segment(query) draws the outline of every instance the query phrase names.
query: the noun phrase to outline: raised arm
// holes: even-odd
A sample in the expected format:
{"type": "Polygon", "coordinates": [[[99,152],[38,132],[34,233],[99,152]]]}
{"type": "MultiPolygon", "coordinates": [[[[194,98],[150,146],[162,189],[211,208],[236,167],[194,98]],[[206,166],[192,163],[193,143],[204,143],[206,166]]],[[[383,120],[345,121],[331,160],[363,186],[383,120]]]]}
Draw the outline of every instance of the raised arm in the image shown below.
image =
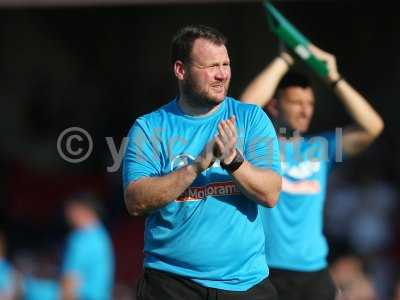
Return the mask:
{"type": "Polygon", "coordinates": [[[281,52],[270,64],[265,67],[261,73],[257,75],[253,81],[247,86],[242,94],[239,99],[243,102],[255,104],[262,107],[266,105],[272,98],[279,83],[283,76],[286,74],[290,67],[294,62],[293,58],[286,52],[281,52]]]}
{"type": "Polygon", "coordinates": [[[310,49],[319,59],[326,61],[329,72],[327,80],[329,84],[333,87],[334,92],[343,104],[355,122],[355,126],[345,127],[343,135],[343,151],[348,155],[353,155],[362,151],[380,135],[384,127],[384,123],[382,119],[379,115],[362,95],[349,84],[339,73],[337,68],[336,59],[333,55],[318,48],[314,45],[310,45],[310,49]]]}

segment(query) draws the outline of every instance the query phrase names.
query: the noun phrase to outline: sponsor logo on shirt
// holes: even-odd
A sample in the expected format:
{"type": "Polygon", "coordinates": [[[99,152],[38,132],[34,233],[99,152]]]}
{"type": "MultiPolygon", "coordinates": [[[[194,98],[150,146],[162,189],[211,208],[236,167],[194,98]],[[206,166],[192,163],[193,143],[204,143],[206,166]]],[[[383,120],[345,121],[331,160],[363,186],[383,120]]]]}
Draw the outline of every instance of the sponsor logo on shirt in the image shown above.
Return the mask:
{"type": "Polygon", "coordinates": [[[304,179],[309,177],[320,171],[321,165],[322,164],[318,161],[303,161],[296,165],[290,165],[286,162],[282,162],[281,165],[282,171],[285,176],[289,176],[295,179],[304,179]]]}
{"type": "Polygon", "coordinates": [[[316,180],[308,180],[292,181],[284,177],[282,179],[282,191],[287,193],[294,194],[307,194],[309,195],[316,194],[320,193],[320,183],[316,180]]]}
{"type": "Polygon", "coordinates": [[[232,181],[226,181],[228,182],[223,182],[211,183],[204,186],[196,187],[191,187],[186,190],[183,194],[176,199],[177,202],[194,201],[198,201],[204,199],[208,196],[216,197],[225,196],[235,195],[239,195],[240,193],[238,186],[232,181]]]}
{"type": "Polygon", "coordinates": [[[318,180],[307,179],[320,171],[321,167],[321,163],[318,161],[308,161],[303,161],[296,165],[289,165],[288,163],[282,162],[282,169],[284,175],[282,179],[282,191],[287,193],[294,194],[302,194],[309,195],[316,194],[320,193],[321,188],[318,180]]]}

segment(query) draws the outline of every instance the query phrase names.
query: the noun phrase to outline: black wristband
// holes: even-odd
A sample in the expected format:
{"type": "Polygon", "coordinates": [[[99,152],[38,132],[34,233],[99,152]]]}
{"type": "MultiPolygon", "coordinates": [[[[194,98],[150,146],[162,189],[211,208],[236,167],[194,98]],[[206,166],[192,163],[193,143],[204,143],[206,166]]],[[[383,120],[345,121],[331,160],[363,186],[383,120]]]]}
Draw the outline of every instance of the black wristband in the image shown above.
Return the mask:
{"type": "Polygon", "coordinates": [[[345,79],[341,76],[336,80],[331,82],[330,85],[331,83],[331,88],[334,89],[340,81],[344,80],[345,79]]]}
{"type": "Polygon", "coordinates": [[[224,169],[231,173],[238,169],[242,164],[244,161],[244,159],[242,155],[238,149],[236,149],[236,154],[233,160],[228,164],[224,164],[222,160],[220,163],[220,166],[224,169]]]}

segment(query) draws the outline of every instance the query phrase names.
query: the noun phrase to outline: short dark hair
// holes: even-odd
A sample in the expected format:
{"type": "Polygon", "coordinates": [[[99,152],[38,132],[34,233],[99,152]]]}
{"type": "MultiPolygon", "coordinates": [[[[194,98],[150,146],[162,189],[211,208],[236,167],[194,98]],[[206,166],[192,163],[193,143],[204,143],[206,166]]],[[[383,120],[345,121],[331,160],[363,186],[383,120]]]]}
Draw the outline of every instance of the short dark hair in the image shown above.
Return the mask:
{"type": "Polygon", "coordinates": [[[104,212],[102,206],[98,200],[95,195],[89,192],[80,192],[82,193],[77,193],[72,195],[66,199],[65,203],[64,203],[66,207],[70,205],[80,205],[85,207],[91,210],[97,214],[100,218],[102,216],[104,212]]]}
{"type": "Polygon", "coordinates": [[[288,72],[280,82],[278,86],[278,90],[282,90],[289,87],[296,86],[304,88],[311,87],[311,82],[308,77],[300,73],[292,72],[289,73],[288,72]]]}
{"type": "Polygon", "coordinates": [[[205,39],[217,45],[227,45],[227,38],[220,32],[217,29],[203,25],[192,25],[181,28],[175,35],[172,40],[171,47],[171,62],[172,66],[178,59],[185,63],[190,61],[190,56],[193,46],[194,41],[199,38],[205,39]]]}
{"type": "Polygon", "coordinates": [[[276,90],[275,97],[277,99],[279,99],[281,95],[283,90],[289,87],[298,87],[307,88],[312,86],[310,80],[307,76],[300,73],[294,72],[288,72],[280,82],[276,90]]]}

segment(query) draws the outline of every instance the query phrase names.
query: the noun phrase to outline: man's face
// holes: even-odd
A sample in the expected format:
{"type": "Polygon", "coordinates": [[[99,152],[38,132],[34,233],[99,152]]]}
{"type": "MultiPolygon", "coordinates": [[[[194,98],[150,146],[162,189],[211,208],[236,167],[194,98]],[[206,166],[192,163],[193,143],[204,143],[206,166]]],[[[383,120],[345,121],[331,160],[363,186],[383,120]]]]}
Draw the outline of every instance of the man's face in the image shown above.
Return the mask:
{"type": "Polygon", "coordinates": [[[216,45],[205,39],[199,38],[194,42],[191,54],[191,61],[185,64],[185,77],[182,83],[182,87],[184,94],[190,97],[209,105],[214,106],[222,102],[227,94],[231,76],[230,62],[227,50],[224,45],[216,45]]]}
{"type": "Polygon", "coordinates": [[[72,203],[68,204],[65,210],[65,216],[67,221],[71,226],[75,228],[80,227],[87,214],[87,208],[83,206],[76,203],[72,203]]]}
{"type": "Polygon", "coordinates": [[[293,86],[294,87],[289,87],[283,90],[278,103],[279,106],[280,118],[286,126],[287,125],[293,129],[303,133],[307,131],[309,127],[314,111],[314,103],[315,103],[313,91],[312,91],[311,87],[301,88],[303,87],[293,86]]]}

